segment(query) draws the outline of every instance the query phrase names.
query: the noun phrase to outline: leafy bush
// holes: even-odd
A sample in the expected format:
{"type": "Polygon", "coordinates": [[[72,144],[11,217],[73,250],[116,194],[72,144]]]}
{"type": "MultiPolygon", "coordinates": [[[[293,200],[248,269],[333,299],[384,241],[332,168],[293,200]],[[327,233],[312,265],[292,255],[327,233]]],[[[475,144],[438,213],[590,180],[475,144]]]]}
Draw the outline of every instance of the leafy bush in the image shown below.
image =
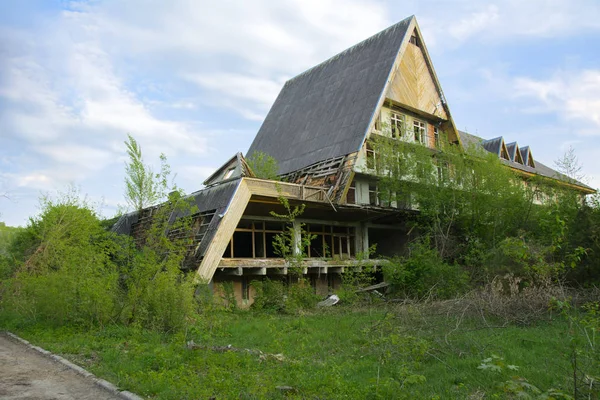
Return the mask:
{"type": "Polygon", "coordinates": [[[110,235],[104,231],[94,210],[72,190],[57,201],[47,198],[42,199],[42,212],[39,217],[32,218],[25,230],[18,235],[13,251],[19,264],[11,278],[3,283],[5,294],[3,299],[6,306],[26,318],[45,320],[60,324],[71,323],[100,324],[106,323],[113,317],[118,301],[118,270],[109,256],[112,243],[110,235]]]}
{"type": "Polygon", "coordinates": [[[306,279],[300,278],[297,283],[286,286],[283,282],[267,279],[260,281],[254,281],[250,284],[255,288],[256,293],[254,299],[253,308],[261,310],[273,311],[292,314],[302,310],[314,308],[319,300],[310,284],[306,279]]]}
{"type": "Polygon", "coordinates": [[[394,289],[405,296],[421,298],[428,296],[436,298],[449,298],[462,292],[467,288],[468,276],[460,266],[449,264],[443,261],[437,250],[431,248],[428,241],[424,240],[413,244],[409,247],[410,255],[406,257],[399,257],[389,260],[382,268],[386,281],[392,284],[394,289]]]}

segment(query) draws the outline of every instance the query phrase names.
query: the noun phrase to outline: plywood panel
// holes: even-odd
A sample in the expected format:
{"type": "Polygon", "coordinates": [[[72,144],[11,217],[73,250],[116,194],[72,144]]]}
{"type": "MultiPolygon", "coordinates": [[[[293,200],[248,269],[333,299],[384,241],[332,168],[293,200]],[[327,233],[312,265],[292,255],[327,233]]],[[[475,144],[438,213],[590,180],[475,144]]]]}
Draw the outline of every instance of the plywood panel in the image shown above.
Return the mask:
{"type": "Polygon", "coordinates": [[[444,119],[448,119],[437,89],[428,67],[424,56],[420,48],[410,43],[406,48],[399,66],[392,83],[388,90],[386,97],[400,103],[438,117],[444,119]]]}

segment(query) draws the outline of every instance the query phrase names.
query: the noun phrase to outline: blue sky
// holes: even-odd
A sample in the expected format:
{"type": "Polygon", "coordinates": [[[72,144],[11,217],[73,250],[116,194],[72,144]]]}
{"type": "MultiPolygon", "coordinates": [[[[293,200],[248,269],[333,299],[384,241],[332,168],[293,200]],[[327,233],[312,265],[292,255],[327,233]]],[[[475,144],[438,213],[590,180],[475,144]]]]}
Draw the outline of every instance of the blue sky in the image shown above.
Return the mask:
{"type": "Polygon", "coordinates": [[[0,219],[10,225],[24,225],[28,217],[36,213],[39,196],[75,185],[109,217],[123,201],[125,149],[123,142],[129,132],[140,142],[147,162],[156,165],[161,151],[166,154],[179,186],[189,192],[199,189],[203,180],[237,151],[245,152],[284,82],[297,74],[410,15],[415,14],[457,126],[486,138],[500,137],[530,146],[534,158],[550,165],[573,145],[591,186],[600,188],[600,2],[596,0],[402,1],[331,0],[229,1],[214,2],[185,0],[157,1],[128,0],[62,1],[7,0],[0,3],[0,196],[0,219]]]}

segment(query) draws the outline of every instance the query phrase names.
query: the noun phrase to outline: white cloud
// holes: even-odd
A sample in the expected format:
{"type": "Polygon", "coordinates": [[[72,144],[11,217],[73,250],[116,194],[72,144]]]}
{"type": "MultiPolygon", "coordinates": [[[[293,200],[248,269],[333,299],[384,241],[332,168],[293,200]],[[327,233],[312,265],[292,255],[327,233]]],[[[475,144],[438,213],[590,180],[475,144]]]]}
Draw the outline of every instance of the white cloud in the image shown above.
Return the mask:
{"type": "Polygon", "coordinates": [[[538,102],[538,107],[542,106],[541,110],[557,114],[559,118],[580,123],[576,133],[587,135],[600,135],[600,70],[585,70],[580,72],[564,71],[555,74],[550,80],[538,80],[530,78],[517,78],[514,82],[516,95],[532,98],[538,102]]]}
{"type": "Polygon", "coordinates": [[[451,24],[448,30],[453,37],[459,40],[463,40],[473,35],[476,35],[482,31],[488,29],[499,21],[499,8],[495,5],[490,5],[481,11],[477,11],[461,19],[455,23],[451,24]]]}
{"type": "Polygon", "coordinates": [[[435,8],[429,9],[422,21],[424,29],[427,33],[426,42],[431,45],[439,43],[440,39],[449,35],[454,39],[454,45],[458,46],[469,40],[498,41],[513,40],[517,37],[548,38],[555,38],[574,34],[600,30],[600,3],[595,0],[498,0],[491,2],[475,2],[468,0],[458,0],[446,4],[436,4],[435,8]]]}

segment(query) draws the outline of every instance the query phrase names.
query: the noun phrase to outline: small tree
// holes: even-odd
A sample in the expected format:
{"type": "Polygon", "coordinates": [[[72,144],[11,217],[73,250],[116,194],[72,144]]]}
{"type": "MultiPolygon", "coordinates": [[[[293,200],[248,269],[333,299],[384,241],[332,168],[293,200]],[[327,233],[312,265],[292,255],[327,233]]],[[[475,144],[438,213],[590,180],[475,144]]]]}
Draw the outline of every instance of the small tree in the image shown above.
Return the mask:
{"type": "Polygon", "coordinates": [[[579,161],[574,149],[571,145],[562,156],[558,159],[554,161],[554,165],[557,170],[558,171],[572,179],[580,181],[584,181],[586,177],[582,172],[583,168],[579,161]]]}
{"type": "Polygon", "coordinates": [[[248,164],[256,176],[258,178],[272,180],[280,180],[279,175],[278,177],[279,167],[276,159],[269,155],[265,153],[261,152],[256,152],[247,160],[248,164]]]}
{"type": "Polygon", "coordinates": [[[161,168],[160,173],[154,174],[150,166],[144,163],[141,148],[135,139],[129,134],[128,139],[125,143],[130,161],[126,164],[126,169],[125,186],[126,184],[125,197],[126,201],[129,206],[138,211],[155,204],[166,196],[168,185],[168,178],[170,174],[170,169],[164,154],[160,154],[161,168]]]}

